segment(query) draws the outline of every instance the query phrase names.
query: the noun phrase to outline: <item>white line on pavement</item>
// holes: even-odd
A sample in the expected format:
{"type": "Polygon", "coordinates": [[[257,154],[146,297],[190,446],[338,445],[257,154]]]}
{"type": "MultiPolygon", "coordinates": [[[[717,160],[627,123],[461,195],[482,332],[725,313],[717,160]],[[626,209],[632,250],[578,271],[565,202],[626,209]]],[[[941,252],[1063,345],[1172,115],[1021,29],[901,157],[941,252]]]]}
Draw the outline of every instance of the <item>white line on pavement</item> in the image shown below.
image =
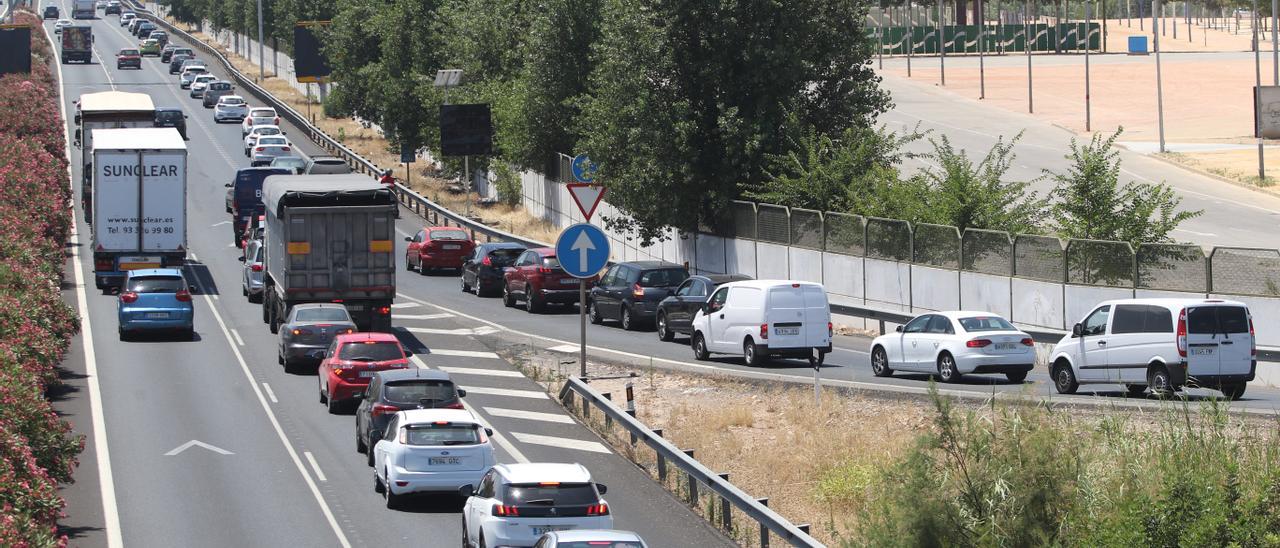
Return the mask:
{"type": "Polygon", "coordinates": [[[476,358],[481,358],[500,359],[499,355],[493,352],[483,351],[453,350],[430,348],[428,354],[435,356],[465,357],[476,358]]]}
{"type": "Polygon", "coordinates": [[[482,326],[475,328],[441,329],[410,327],[404,328],[408,331],[416,333],[436,335],[486,335],[496,333],[500,330],[487,326],[482,326]]]}
{"type": "Polygon", "coordinates": [[[538,435],[518,432],[512,432],[512,436],[523,443],[584,451],[607,454],[611,454],[612,451],[600,443],[569,438],[538,435]]]}
{"type": "Polygon", "coordinates": [[[462,367],[448,367],[442,366],[437,369],[451,374],[502,377],[520,378],[525,376],[518,371],[514,371],[493,369],[486,369],[462,367]]]}
{"type": "Polygon", "coordinates": [[[430,320],[450,318],[454,315],[447,313],[438,313],[436,314],[412,315],[396,315],[394,319],[401,320],[430,320]]]}
{"type": "Polygon", "coordinates": [[[243,340],[238,333],[233,327],[230,331],[236,342],[239,346],[246,346],[243,340]]]}
{"type": "Polygon", "coordinates": [[[327,478],[320,468],[318,463],[311,452],[307,451],[304,451],[304,455],[313,469],[319,480],[323,482],[327,482],[327,478]]]}
{"type": "MultiPolygon", "coordinates": [[[[486,428],[490,428],[494,432],[491,438],[497,445],[501,447],[518,462],[523,463],[532,462],[502,434],[495,429],[467,402],[463,400],[462,405],[475,416],[486,428]]],[[[416,354],[409,358],[419,369],[431,369],[416,354]]]]}
{"type": "Polygon", "coordinates": [[[570,344],[564,344],[547,348],[547,350],[554,352],[565,353],[575,353],[579,352],[581,348],[580,345],[570,344]]]}
{"type": "Polygon", "coordinates": [[[414,302],[409,302],[407,303],[396,303],[391,305],[392,309],[395,310],[411,308],[422,306],[418,303],[414,302]]]}
{"type": "Polygon", "coordinates": [[[567,424],[573,424],[575,421],[570,417],[566,415],[518,410],[512,409],[489,407],[483,407],[484,411],[491,415],[510,418],[530,420],[545,422],[551,422],[567,424]]]}
{"type": "Polygon", "coordinates": [[[273,391],[268,383],[264,382],[262,384],[265,390],[268,397],[272,403],[279,403],[277,398],[273,391]]]}
{"type": "Polygon", "coordinates": [[[548,395],[544,392],[540,391],[503,389],[486,387],[480,387],[462,386],[467,390],[468,394],[480,394],[507,397],[514,397],[532,399],[549,399],[548,395]]]}

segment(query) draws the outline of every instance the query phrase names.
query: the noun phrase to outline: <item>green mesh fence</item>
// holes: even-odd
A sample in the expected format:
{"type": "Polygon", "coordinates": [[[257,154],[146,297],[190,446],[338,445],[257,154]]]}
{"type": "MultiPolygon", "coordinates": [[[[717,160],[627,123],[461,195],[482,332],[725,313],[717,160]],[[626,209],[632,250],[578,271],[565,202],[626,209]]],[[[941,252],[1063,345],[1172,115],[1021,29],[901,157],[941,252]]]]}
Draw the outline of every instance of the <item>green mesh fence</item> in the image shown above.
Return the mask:
{"type": "Polygon", "coordinates": [[[790,222],[786,207],[769,204],[757,204],[757,240],[781,244],[790,244],[789,229],[790,222]]]}
{"type": "Polygon", "coordinates": [[[916,223],[913,238],[913,263],[956,269],[960,267],[961,242],[960,233],[956,227],[923,223],[916,223]]]}
{"type": "Polygon", "coordinates": [[[1137,287],[1151,289],[1196,292],[1208,292],[1208,280],[1207,276],[1208,260],[1200,246],[1173,244],[1142,244],[1136,251],[1138,275],[1137,287]]]}
{"type": "Polygon", "coordinates": [[[1209,260],[1211,275],[1211,291],[1215,293],[1273,296],[1280,296],[1280,251],[1273,249],[1235,248],[1215,248],[1209,260]]]}
{"type": "Polygon", "coordinates": [[[866,218],[866,257],[900,261],[910,261],[912,257],[911,247],[912,237],[910,225],[908,221],[876,218],[866,218]]]}
{"type": "Polygon", "coordinates": [[[1008,232],[977,229],[967,229],[962,236],[962,269],[982,273],[1008,276],[1013,274],[1013,242],[1008,232]]]}
{"type": "Polygon", "coordinates": [[[1135,287],[1135,282],[1135,254],[1127,242],[1087,240],[1069,240],[1067,250],[1067,282],[1075,284],[1118,287],[1135,287]]]}
{"type": "Polygon", "coordinates": [[[822,213],[814,210],[792,208],[790,212],[790,244],[794,246],[820,250],[823,249],[824,230],[822,213]]]}
{"type": "Polygon", "coordinates": [[[1041,280],[1059,282],[1065,282],[1065,253],[1059,239],[1052,237],[1028,235],[1016,235],[1014,242],[1014,272],[1016,276],[1041,280]]]}
{"type": "Polygon", "coordinates": [[[855,256],[865,256],[865,220],[862,216],[827,212],[825,216],[825,251],[855,256]]]}

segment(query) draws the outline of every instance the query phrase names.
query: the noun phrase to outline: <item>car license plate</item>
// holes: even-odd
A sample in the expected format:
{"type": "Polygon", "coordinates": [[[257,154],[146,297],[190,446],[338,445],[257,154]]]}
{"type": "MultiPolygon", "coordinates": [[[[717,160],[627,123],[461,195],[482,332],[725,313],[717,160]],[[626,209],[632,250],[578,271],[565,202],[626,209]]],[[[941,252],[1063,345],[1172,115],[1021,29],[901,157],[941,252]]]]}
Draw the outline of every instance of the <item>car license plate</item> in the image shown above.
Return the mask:
{"type": "Polygon", "coordinates": [[[165,312],[151,312],[144,315],[148,319],[169,319],[169,313],[165,312]]]}
{"type": "Polygon", "coordinates": [[[1210,347],[1194,347],[1190,350],[1192,355],[1212,355],[1214,352],[1214,348],[1210,347]]]}
{"type": "Polygon", "coordinates": [[[575,278],[564,278],[560,280],[562,285],[579,285],[579,280],[575,278]]]}
{"type": "Polygon", "coordinates": [[[785,336],[795,336],[799,335],[800,329],[797,327],[775,327],[774,331],[776,335],[785,336]]]}
{"type": "Polygon", "coordinates": [[[359,372],[359,377],[364,378],[371,378],[375,376],[377,372],[378,371],[363,371],[359,372]]]}
{"type": "Polygon", "coordinates": [[[535,536],[540,536],[546,533],[556,531],[561,531],[571,529],[567,526],[534,526],[532,528],[535,536]]]}
{"type": "Polygon", "coordinates": [[[461,464],[461,457],[429,457],[429,465],[436,466],[455,466],[461,464]]]}
{"type": "Polygon", "coordinates": [[[158,256],[122,256],[119,260],[119,268],[124,271],[154,268],[159,268],[162,264],[162,258],[158,256]]]}
{"type": "Polygon", "coordinates": [[[994,343],[994,349],[999,350],[1012,350],[1016,348],[1017,343],[1009,342],[994,343]]]}
{"type": "Polygon", "coordinates": [[[344,304],[345,308],[349,311],[360,311],[364,310],[364,306],[357,304],[344,304]]]}

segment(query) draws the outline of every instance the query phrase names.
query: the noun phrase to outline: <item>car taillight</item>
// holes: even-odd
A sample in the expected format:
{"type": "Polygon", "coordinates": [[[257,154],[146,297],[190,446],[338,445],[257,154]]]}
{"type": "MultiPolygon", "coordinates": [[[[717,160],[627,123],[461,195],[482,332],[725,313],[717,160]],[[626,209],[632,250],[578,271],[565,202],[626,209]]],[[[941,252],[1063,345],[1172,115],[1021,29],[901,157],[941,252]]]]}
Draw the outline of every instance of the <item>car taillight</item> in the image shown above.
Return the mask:
{"type": "Polygon", "coordinates": [[[259,151],[263,151],[264,149],[264,147],[258,147],[254,150],[259,151]]]}
{"type": "Polygon", "coordinates": [[[765,323],[760,325],[759,335],[760,339],[764,340],[768,340],[769,333],[768,332],[768,325],[769,324],[765,323]]]}
{"type": "Polygon", "coordinates": [[[645,295],[645,290],[637,283],[632,285],[632,294],[633,298],[642,299],[645,295]]]}
{"type": "Polygon", "coordinates": [[[256,272],[262,272],[263,270],[263,265],[261,264],[255,264],[251,266],[251,271],[256,272]]]}
{"type": "Polygon", "coordinates": [[[492,266],[492,261],[490,257],[489,256],[485,256],[482,262],[483,266],[492,266]]]}
{"type": "Polygon", "coordinates": [[[828,322],[828,336],[829,338],[833,337],[833,324],[832,322],[828,322]]]}
{"type": "Polygon", "coordinates": [[[538,273],[543,274],[550,274],[552,273],[552,269],[547,267],[539,267],[537,270],[538,273]]]}
{"type": "Polygon", "coordinates": [[[974,339],[966,342],[966,346],[969,348],[983,348],[992,344],[992,341],[987,339],[974,339]]]}
{"type": "Polygon", "coordinates": [[[506,517],[518,517],[518,511],[516,506],[512,505],[508,505],[494,504],[492,510],[492,515],[506,517]]]}
{"type": "Polygon", "coordinates": [[[1256,357],[1257,353],[1257,349],[1255,332],[1252,318],[1250,316],[1249,321],[1249,331],[1251,338],[1251,355],[1256,357]]]}
{"type": "Polygon", "coordinates": [[[587,516],[602,516],[609,515],[609,510],[608,505],[604,503],[597,504],[588,506],[587,511],[587,516]]]}
{"type": "Polygon", "coordinates": [[[189,291],[185,290],[179,290],[175,295],[176,300],[180,302],[191,302],[192,297],[189,291]]]}
{"type": "Polygon", "coordinates": [[[290,151],[290,147],[285,146],[287,147],[282,147],[282,150],[286,152],[290,151]]]}
{"type": "Polygon", "coordinates": [[[280,119],[277,115],[273,120],[274,124],[275,125],[279,126],[280,119]]]}
{"type": "Polygon", "coordinates": [[[465,407],[459,402],[455,403],[454,403],[443,406],[442,408],[449,409],[465,409],[465,407]]]}
{"type": "Polygon", "coordinates": [[[1185,308],[1180,311],[1177,324],[1176,335],[1177,347],[1179,355],[1184,358],[1187,356],[1187,313],[1185,308]]]}
{"type": "Polygon", "coordinates": [[[1027,337],[1022,339],[1021,340],[1021,344],[1029,347],[1034,346],[1034,341],[1031,337],[1027,337]]]}
{"type": "Polygon", "coordinates": [[[374,419],[385,414],[394,414],[400,410],[396,407],[391,405],[381,404],[375,404],[371,410],[371,415],[374,419]]]}
{"type": "Polygon", "coordinates": [[[247,118],[246,119],[247,124],[248,126],[252,126],[254,125],[253,118],[251,117],[247,118]]]}
{"type": "Polygon", "coordinates": [[[133,303],[137,301],[139,296],[136,292],[128,291],[130,292],[124,292],[119,295],[120,301],[124,303],[133,303]]]}
{"type": "Polygon", "coordinates": [[[314,333],[309,329],[303,328],[296,328],[291,331],[292,335],[296,336],[300,336],[304,335],[309,336],[314,333]]]}
{"type": "Polygon", "coordinates": [[[391,310],[391,306],[382,306],[377,309],[377,313],[380,315],[387,315],[389,314],[391,310]]]}

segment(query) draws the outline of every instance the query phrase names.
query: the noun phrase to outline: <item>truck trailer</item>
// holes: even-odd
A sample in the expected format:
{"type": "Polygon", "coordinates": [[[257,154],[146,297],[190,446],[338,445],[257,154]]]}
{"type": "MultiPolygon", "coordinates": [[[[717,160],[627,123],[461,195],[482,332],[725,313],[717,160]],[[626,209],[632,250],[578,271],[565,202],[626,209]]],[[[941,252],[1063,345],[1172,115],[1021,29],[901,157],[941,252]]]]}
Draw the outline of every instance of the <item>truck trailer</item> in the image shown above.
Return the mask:
{"type": "Polygon", "coordinates": [[[79,61],[85,63],[92,63],[92,52],[93,41],[92,26],[70,26],[64,28],[61,34],[61,50],[60,63],[66,64],[72,61],[79,61]]]}
{"type": "Polygon", "coordinates": [[[72,19],[94,19],[96,15],[95,0],[72,0],[72,19]]]}
{"type": "Polygon", "coordinates": [[[82,183],[81,187],[82,207],[86,222],[92,223],[92,186],[93,172],[92,157],[93,143],[92,138],[94,130],[124,128],[150,128],[155,126],[155,108],[150,96],[144,93],[107,91],[80,95],[74,120],[77,127],[74,134],[74,145],[81,150],[82,183]]]}
{"type": "Polygon", "coordinates": [[[396,293],[395,272],[394,224],[397,205],[395,193],[371,178],[353,175],[270,175],[263,184],[265,261],[263,320],[275,334],[293,306],[304,303],[331,302],[344,304],[361,331],[391,331],[391,305],[396,293]]]}
{"type": "Polygon", "coordinates": [[[186,214],[187,174],[187,148],[177,130],[172,128],[133,128],[129,129],[101,129],[92,131],[94,182],[93,188],[92,243],[96,286],[100,289],[118,287],[129,270],[168,267],[181,267],[185,264],[187,245],[186,214]]]}

